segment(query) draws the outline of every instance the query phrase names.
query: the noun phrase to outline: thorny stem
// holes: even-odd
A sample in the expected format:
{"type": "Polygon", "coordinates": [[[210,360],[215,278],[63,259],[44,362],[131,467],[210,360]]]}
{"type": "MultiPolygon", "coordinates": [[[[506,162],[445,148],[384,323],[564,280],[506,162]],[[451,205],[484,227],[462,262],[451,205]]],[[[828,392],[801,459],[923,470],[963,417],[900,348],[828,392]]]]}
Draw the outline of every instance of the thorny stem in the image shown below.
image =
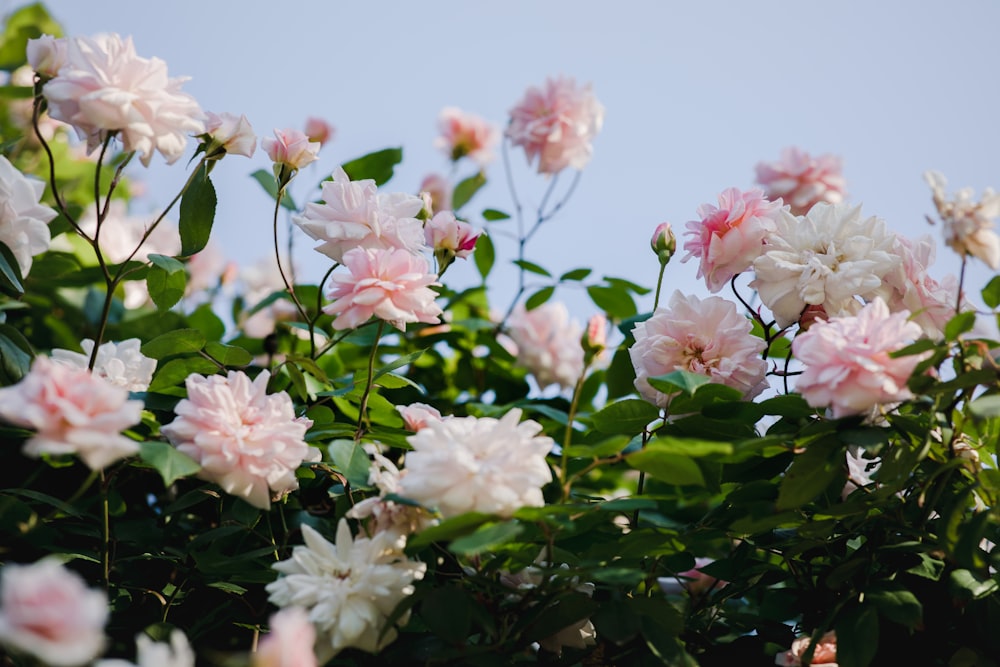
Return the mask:
{"type": "Polygon", "coordinates": [[[366,380],[365,387],[359,407],[359,413],[357,429],[355,435],[355,441],[359,443],[363,434],[368,402],[374,382],[374,370],[375,360],[379,343],[384,329],[385,322],[379,319],[378,328],[368,361],[368,374],[366,380]]]}

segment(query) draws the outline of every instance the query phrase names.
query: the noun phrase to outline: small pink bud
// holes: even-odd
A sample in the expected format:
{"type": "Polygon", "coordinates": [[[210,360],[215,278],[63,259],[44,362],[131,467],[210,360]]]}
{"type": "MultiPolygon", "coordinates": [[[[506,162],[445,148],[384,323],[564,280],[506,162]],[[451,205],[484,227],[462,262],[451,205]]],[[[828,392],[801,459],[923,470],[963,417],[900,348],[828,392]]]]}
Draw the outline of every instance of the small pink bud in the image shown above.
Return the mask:
{"type": "Polygon", "coordinates": [[[652,249],[657,255],[661,264],[665,264],[669,262],[676,250],[676,239],[669,222],[663,222],[658,225],[655,230],[650,243],[652,249]]]}
{"type": "Polygon", "coordinates": [[[308,117],[305,123],[304,132],[311,142],[317,142],[322,146],[332,140],[335,134],[335,128],[324,119],[317,117],[308,117]]]}
{"type": "Polygon", "coordinates": [[[267,154],[274,164],[274,172],[280,188],[284,188],[298,170],[318,159],[317,154],[320,148],[320,143],[311,141],[303,132],[292,129],[274,129],[275,138],[264,137],[261,141],[261,147],[267,154]]]}
{"type": "Polygon", "coordinates": [[[602,314],[596,314],[590,318],[582,340],[582,344],[585,352],[592,354],[598,354],[607,347],[607,318],[602,314]]]}

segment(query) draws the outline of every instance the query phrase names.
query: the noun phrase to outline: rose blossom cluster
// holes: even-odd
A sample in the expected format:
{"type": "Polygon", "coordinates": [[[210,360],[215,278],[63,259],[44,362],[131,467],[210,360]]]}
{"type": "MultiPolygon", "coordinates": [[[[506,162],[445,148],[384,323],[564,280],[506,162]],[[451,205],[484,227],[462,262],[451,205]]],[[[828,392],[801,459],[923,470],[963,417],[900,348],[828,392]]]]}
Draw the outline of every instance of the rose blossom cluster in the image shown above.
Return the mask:
{"type": "Polygon", "coordinates": [[[568,167],[580,170],[586,166],[592,156],[592,141],[603,125],[604,108],[594,95],[589,85],[580,88],[571,77],[548,78],[542,87],[529,87],[523,99],[510,110],[510,121],[505,133],[513,145],[523,147],[530,165],[537,159],[539,173],[553,175],[568,167]]]}
{"type": "MultiPolygon", "coordinates": [[[[414,592],[413,582],[422,578],[427,564],[407,559],[400,549],[396,534],[389,532],[379,532],[370,537],[353,537],[346,520],[341,519],[338,525],[335,542],[330,542],[308,525],[302,525],[304,544],[294,548],[291,557],[272,566],[280,573],[279,578],[266,586],[271,602],[280,607],[299,607],[305,609],[316,631],[316,655],[321,665],[346,648],[352,646],[374,654],[396,639],[396,626],[387,627],[390,617],[403,599],[414,592]]],[[[404,626],[410,617],[408,610],[393,622],[404,626]]]]}
{"type": "Polygon", "coordinates": [[[160,152],[170,164],[183,155],[189,135],[199,135],[205,131],[204,115],[194,98],[180,89],[186,78],[168,78],[166,64],[158,58],[144,58],[137,55],[131,39],[112,33],[93,38],[82,37],[60,40],[49,37],[33,41],[29,47],[29,61],[38,73],[49,78],[42,90],[52,118],[69,123],[86,142],[90,153],[112,135],[121,139],[125,151],[138,153],[143,164],[148,166],[155,152],[160,152]]]}
{"type": "Polygon", "coordinates": [[[230,371],[226,377],[217,375],[206,377],[196,374],[189,375],[186,380],[187,398],[180,401],[175,408],[176,418],[160,430],[170,442],[201,465],[198,476],[219,485],[227,493],[242,498],[255,507],[269,510],[272,496],[282,496],[298,488],[296,469],[305,461],[319,461],[320,452],[304,442],[305,433],[312,424],[311,419],[296,417],[290,397],[284,391],[269,396],[266,391],[270,373],[264,369],[253,381],[243,371],[230,371]]]}
{"type": "Polygon", "coordinates": [[[790,207],[792,215],[804,215],[817,203],[837,204],[844,201],[846,182],[842,175],[841,159],[833,155],[812,156],[806,152],[794,147],[783,149],[780,159],[774,162],[761,162],[756,165],[756,181],[764,188],[767,198],[773,200],[781,199],[790,207]]]}
{"type": "MultiPolygon", "coordinates": [[[[137,337],[116,343],[112,342],[103,343],[98,349],[93,370],[94,375],[102,378],[114,385],[132,392],[143,392],[147,390],[157,365],[156,360],[145,356],[140,352],[141,342],[137,337]]],[[[82,369],[87,369],[94,347],[94,341],[90,339],[81,340],[82,354],[68,350],[52,349],[51,358],[55,361],[82,369]]]]}
{"type": "Polygon", "coordinates": [[[944,226],[944,236],[946,244],[962,256],[970,255],[983,261],[994,270],[1000,269],[1000,236],[994,231],[996,218],[1000,215],[1000,194],[986,188],[980,201],[975,201],[971,188],[965,188],[957,192],[954,199],[949,200],[944,192],[948,181],[939,172],[927,171],[924,176],[931,188],[933,201],[944,226]]]}

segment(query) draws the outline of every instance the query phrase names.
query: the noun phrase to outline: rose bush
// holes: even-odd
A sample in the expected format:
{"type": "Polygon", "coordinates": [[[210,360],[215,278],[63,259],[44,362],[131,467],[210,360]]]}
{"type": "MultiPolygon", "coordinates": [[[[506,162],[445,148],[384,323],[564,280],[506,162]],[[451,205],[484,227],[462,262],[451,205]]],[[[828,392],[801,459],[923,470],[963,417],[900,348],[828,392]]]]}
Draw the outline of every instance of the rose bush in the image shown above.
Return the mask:
{"type": "MultiPolygon", "coordinates": [[[[553,276],[533,240],[540,226],[562,224],[603,121],[604,109],[590,87],[556,77],[512,107],[504,135],[505,173],[536,170],[545,193],[533,213],[510,182],[511,202],[479,206],[496,134],[488,120],[449,108],[441,115],[441,142],[453,176],[425,179],[425,192],[401,192],[389,182],[403,150],[387,148],[348,161],[304,185],[333,129],[325,122],[260,140],[273,168],[254,171],[247,187],[263,190],[274,211],[256,227],[275,252],[269,266],[233,267],[210,244],[217,203],[213,170],[244,168],[258,141],[246,115],[203,113],[176,78],[127,37],[61,38],[58,24],[35,4],[12,15],[2,43],[19,54],[0,93],[0,410],[0,645],[4,665],[505,665],[757,665],[992,664],[1000,653],[1000,471],[999,276],[975,291],[959,277],[932,277],[933,241],[905,238],[847,201],[839,159],[789,149],[781,163],[758,165],[759,191],[720,184],[719,206],[702,205],[683,245],[712,296],[663,295],[678,246],[670,223],[653,224],[648,287],[581,267],[553,276]],[[175,202],[143,219],[130,213],[133,171],[161,159],[186,172],[175,202]],[[281,221],[316,242],[329,268],[318,281],[303,280],[276,242],[281,221]],[[510,258],[518,270],[513,299],[497,303],[494,266],[510,258]],[[556,297],[576,287],[594,304],[585,328],[556,297]],[[475,283],[457,287],[448,270],[458,261],[475,267],[475,283]],[[514,258],[493,242],[505,232],[516,238],[514,258]]],[[[932,175],[928,202],[945,224],[945,244],[967,261],[997,265],[996,194],[944,196],[944,178],[932,175]]]]}

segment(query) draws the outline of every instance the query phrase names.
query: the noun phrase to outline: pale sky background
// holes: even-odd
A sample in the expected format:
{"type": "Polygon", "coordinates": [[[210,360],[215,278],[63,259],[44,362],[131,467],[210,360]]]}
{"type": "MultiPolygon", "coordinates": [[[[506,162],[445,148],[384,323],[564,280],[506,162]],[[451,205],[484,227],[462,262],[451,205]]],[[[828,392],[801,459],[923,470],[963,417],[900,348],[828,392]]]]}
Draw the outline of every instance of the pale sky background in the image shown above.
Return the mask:
{"type": "MultiPolygon", "coordinates": [[[[658,268],[647,241],[657,223],[669,220],[678,230],[725,187],[751,187],[757,161],[777,159],[783,147],[795,145],[811,153],[836,153],[843,158],[850,200],[907,236],[941,232],[923,219],[934,210],[921,173],[936,168],[949,178],[949,188],[1000,186],[998,114],[1000,93],[996,28],[1000,23],[1000,2],[903,0],[672,2],[596,2],[588,0],[390,1],[383,2],[54,0],[47,5],[72,36],[107,31],[133,36],[138,54],[164,58],[171,76],[192,76],[185,87],[207,111],[245,113],[260,137],[277,127],[301,128],[308,115],[323,116],[337,128],[336,139],[322,150],[319,166],[301,173],[292,191],[299,203],[319,193],[310,189],[337,164],[376,149],[403,145],[404,161],[388,189],[414,192],[427,172],[448,173],[448,160],[433,147],[439,109],[452,104],[502,125],[525,89],[559,73],[590,83],[606,109],[605,127],[595,141],[594,156],[567,208],[536,235],[526,256],[557,273],[584,265],[652,287],[658,268]]],[[[214,173],[220,203],[213,237],[231,257],[245,264],[270,253],[270,202],[247,175],[270,164],[260,150],[252,159],[229,157],[214,173]]],[[[499,157],[487,170],[491,181],[466,210],[475,225],[483,207],[512,210],[499,157]]],[[[148,174],[149,208],[168,201],[185,178],[179,163],[168,169],[157,155],[148,174]]],[[[546,182],[528,169],[521,150],[511,152],[518,189],[526,203],[538,202],[546,182]]],[[[694,261],[669,266],[666,286],[705,295],[694,261]]],[[[302,278],[317,281],[328,262],[300,235],[296,254],[302,278]]],[[[557,291],[581,321],[594,312],[581,290],[557,291]]],[[[503,308],[512,296],[512,269],[494,280],[494,301],[503,308]]],[[[957,271],[958,262],[951,251],[940,246],[933,276],[957,271]]],[[[976,293],[992,273],[976,260],[966,282],[976,293]]],[[[499,263],[513,258],[513,246],[498,238],[499,263]]],[[[449,277],[471,281],[471,268],[464,267],[449,277]]],[[[0,0],[0,14],[21,4],[0,0]]],[[[652,294],[639,307],[652,307],[652,294]]]]}

